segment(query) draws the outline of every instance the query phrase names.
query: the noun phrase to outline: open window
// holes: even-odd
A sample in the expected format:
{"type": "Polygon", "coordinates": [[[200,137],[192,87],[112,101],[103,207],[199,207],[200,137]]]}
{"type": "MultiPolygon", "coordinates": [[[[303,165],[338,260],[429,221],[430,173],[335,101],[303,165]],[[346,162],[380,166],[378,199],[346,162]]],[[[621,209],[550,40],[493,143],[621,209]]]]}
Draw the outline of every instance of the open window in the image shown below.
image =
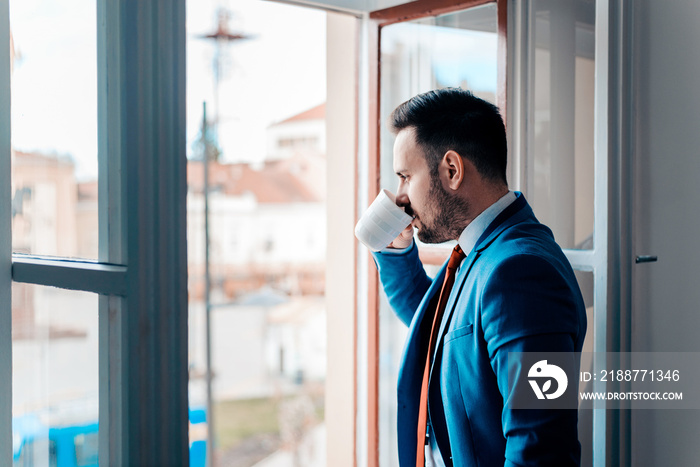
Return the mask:
{"type": "MultiPolygon", "coordinates": [[[[610,80],[609,46],[611,34],[608,20],[617,19],[608,2],[580,0],[550,2],[533,0],[520,2],[417,1],[370,13],[367,37],[369,77],[367,191],[365,201],[373,199],[379,189],[396,187],[391,163],[393,138],[386,129],[386,119],[395,106],[416,94],[442,86],[464,86],[499,106],[506,122],[509,144],[508,178],[511,189],[522,191],[531,203],[536,215],[551,227],[576,272],[588,309],[587,351],[606,351],[608,297],[608,189],[609,131],[617,131],[608,117],[610,80]],[[481,41],[476,54],[470,53],[469,46],[481,41]],[[480,70],[478,79],[469,74],[480,70]],[[488,77],[487,86],[480,77],[488,77]]],[[[360,354],[360,364],[366,357],[366,380],[360,371],[360,388],[366,388],[367,405],[359,407],[359,430],[367,440],[358,439],[358,449],[371,465],[395,465],[395,394],[397,367],[405,338],[406,328],[398,324],[380,291],[377,274],[371,260],[360,259],[360,265],[360,299],[366,299],[366,308],[359,307],[361,337],[366,338],[366,354],[360,354]]],[[[602,463],[606,444],[606,412],[582,406],[579,431],[583,449],[583,465],[602,463]]],[[[419,245],[419,253],[429,273],[449,255],[448,247],[419,245]]],[[[594,390],[602,390],[599,381],[594,390]]]]}
{"type": "MultiPolygon", "coordinates": [[[[381,187],[396,191],[397,179],[392,166],[393,137],[387,127],[387,120],[393,109],[416,94],[440,87],[461,87],[470,89],[477,95],[505,109],[506,85],[506,57],[507,3],[492,1],[418,1],[370,13],[369,41],[369,109],[368,200],[373,199],[381,187]]],[[[366,439],[358,441],[358,450],[366,449],[368,465],[398,466],[396,447],[396,383],[400,358],[407,330],[395,317],[380,289],[376,270],[370,261],[363,280],[367,280],[367,372],[366,439]]],[[[420,255],[429,273],[437,269],[449,255],[452,246],[419,244],[420,255]]]]}
{"type": "MultiPolygon", "coordinates": [[[[608,95],[615,78],[612,30],[619,25],[619,12],[606,0],[539,1],[423,0],[407,3],[391,1],[298,1],[350,14],[328,20],[328,36],[336,48],[328,52],[328,121],[328,196],[342,208],[328,208],[327,305],[334,319],[328,321],[328,364],[326,412],[329,450],[347,465],[395,465],[394,402],[396,367],[404,336],[381,297],[375,268],[351,235],[357,213],[383,187],[394,187],[390,138],[385,129],[387,114],[399,103],[421,91],[440,86],[468,86],[496,103],[505,114],[510,146],[509,183],[534,201],[536,213],[553,223],[577,272],[590,310],[588,343],[595,352],[608,349],[609,272],[608,229],[609,214],[608,163],[617,123],[607,120],[614,98],[608,95]],[[399,5],[371,12],[363,11],[389,5],[399,5]],[[334,80],[332,74],[353,79],[334,80]]],[[[185,0],[141,2],[98,0],[94,14],[95,73],[89,93],[95,94],[95,128],[82,128],[96,138],[97,184],[76,188],[78,198],[97,211],[76,210],[76,218],[97,219],[98,228],[72,249],[63,247],[55,234],[51,249],[32,243],[58,228],[59,218],[49,212],[53,228],[37,229],[35,223],[61,195],[45,183],[15,184],[11,130],[12,70],[10,9],[15,0],[0,0],[0,304],[0,464],[19,452],[13,444],[13,332],[26,337],[32,333],[17,316],[38,318],[12,309],[31,306],[47,318],[45,354],[52,353],[57,336],[75,340],[97,326],[97,338],[85,352],[98,354],[97,375],[91,380],[98,392],[100,460],[109,465],[176,463],[187,456],[188,406],[186,201],[185,78],[185,0]],[[90,330],[73,326],[76,315],[89,314],[90,330]],[[52,313],[54,306],[74,303],[81,311],[52,313]],[[13,230],[29,233],[13,251],[13,230]]],[[[605,432],[612,415],[593,410],[581,430],[585,458],[602,465],[611,446],[605,432]]],[[[444,246],[423,247],[420,254],[429,268],[440,264],[449,252],[444,246]]],[[[278,370],[287,370],[286,352],[277,352],[278,370]]],[[[49,443],[28,441],[49,458],[49,443]]],[[[94,445],[94,434],[84,432],[81,446],[94,445]]],[[[280,139],[281,149],[309,143],[280,139]]],[[[234,236],[228,246],[236,247],[242,240],[234,236]]],[[[81,220],[71,227],[83,232],[81,220]]]]}
{"type": "Polygon", "coordinates": [[[180,129],[184,127],[185,2],[135,2],[104,0],[91,4],[0,2],[0,142],[0,188],[0,270],[0,373],[0,464],[10,465],[21,458],[47,463],[69,452],[86,462],[95,463],[98,454],[103,465],[182,464],[188,460],[186,256],[185,231],[185,140],[180,129]],[[69,147],[69,143],[83,144],[87,159],[69,147]],[[60,156],[70,150],[76,158],[60,156]]]}

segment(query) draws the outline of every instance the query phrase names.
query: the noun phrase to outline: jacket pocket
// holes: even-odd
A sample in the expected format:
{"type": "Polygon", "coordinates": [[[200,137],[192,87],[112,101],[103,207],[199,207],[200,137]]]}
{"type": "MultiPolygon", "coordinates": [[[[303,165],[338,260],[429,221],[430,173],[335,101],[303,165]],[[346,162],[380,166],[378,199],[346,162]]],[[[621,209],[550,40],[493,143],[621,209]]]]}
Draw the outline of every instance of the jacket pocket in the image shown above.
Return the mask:
{"type": "Polygon", "coordinates": [[[449,332],[445,335],[444,342],[446,343],[452,340],[462,337],[466,335],[472,334],[473,330],[473,324],[468,324],[468,325],[460,327],[449,332]]]}

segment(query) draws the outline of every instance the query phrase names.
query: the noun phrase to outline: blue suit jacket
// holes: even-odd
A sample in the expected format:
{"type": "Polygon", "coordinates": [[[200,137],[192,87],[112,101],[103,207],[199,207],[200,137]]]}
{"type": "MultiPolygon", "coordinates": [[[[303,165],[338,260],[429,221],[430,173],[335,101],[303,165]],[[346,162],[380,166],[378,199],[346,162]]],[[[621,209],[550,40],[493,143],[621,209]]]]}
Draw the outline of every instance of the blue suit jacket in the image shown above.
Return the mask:
{"type": "MultiPolygon", "coordinates": [[[[577,435],[577,411],[573,409],[556,410],[512,409],[508,385],[508,352],[580,352],[586,331],[586,315],[583,300],[571,266],[547,227],[539,223],[522,194],[516,193],[518,198],[491,223],[461,265],[442,321],[429,386],[429,409],[437,443],[448,466],[562,466],[580,465],[580,447],[577,435]]],[[[430,330],[430,319],[424,319],[426,311],[439,294],[447,264],[433,280],[427,277],[414,246],[404,254],[374,254],[382,284],[392,307],[400,319],[410,327],[404,351],[398,382],[398,437],[400,466],[415,466],[416,431],[420,389],[430,330]]]]}

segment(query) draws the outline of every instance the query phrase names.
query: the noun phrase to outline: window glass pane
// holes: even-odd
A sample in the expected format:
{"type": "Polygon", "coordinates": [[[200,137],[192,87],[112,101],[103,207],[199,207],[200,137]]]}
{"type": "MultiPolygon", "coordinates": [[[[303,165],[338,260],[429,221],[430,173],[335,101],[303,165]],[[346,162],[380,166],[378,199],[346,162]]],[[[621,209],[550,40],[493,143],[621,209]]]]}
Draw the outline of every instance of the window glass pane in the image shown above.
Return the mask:
{"type": "Polygon", "coordinates": [[[12,105],[12,226],[13,252],[92,258],[97,258],[97,132],[96,73],[96,2],[91,0],[10,0],[10,23],[13,42],[12,105]]]}
{"type": "Polygon", "coordinates": [[[593,249],[594,193],[594,77],[595,67],[594,46],[595,4],[594,0],[578,1],[569,0],[557,2],[536,0],[534,66],[534,125],[528,189],[529,200],[540,221],[552,228],[557,242],[564,248],[593,249]]]}
{"type": "Polygon", "coordinates": [[[98,363],[98,295],[19,283],[14,283],[12,287],[13,405],[13,451],[15,466],[97,465],[98,395],[99,390],[98,363]]]}
{"type": "Polygon", "coordinates": [[[220,2],[196,0],[188,3],[188,164],[188,248],[189,260],[191,406],[206,407],[206,367],[205,186],[204,153],[210,154],[208,176],[211,348],[213,379],[213,437],[218,465],[252,465],[266,458],[276,458],[280,465],[321,465],[325,462],[323,413],[326,358],[325,260],[326,238],[326,189],[325,185],[326,13],[272,2],[246,1],[231,3],[232,10],[218,10],[220,2]],[[206,132],[202,131],[204,101],[208,119],[206,132]],[[230,38],[206,39],[217,32],[230,38]]]}
{"type": "MultiPolygon", "coordinates": [[[[497,11],[495,3],[442,16],[395,24],[382,28],[381,37],[381,90],[380,94],[381,132],[381,185],[395,193],[397,186],[397,178],[393,169],[393,138],[385,123],[396,106],[419,93],[442,87],[460,87],[471,90],[474,94],[494,103],[497,89],[497,11]]],[[[396,431],[396,387],[399,364],[407,329],[396,317],[382,294],[380,309],[379,404],[380,466],[398,466],[396,431]]],[[[430,275],[437,271],[432,268],[427,268],[430,275]]]]}

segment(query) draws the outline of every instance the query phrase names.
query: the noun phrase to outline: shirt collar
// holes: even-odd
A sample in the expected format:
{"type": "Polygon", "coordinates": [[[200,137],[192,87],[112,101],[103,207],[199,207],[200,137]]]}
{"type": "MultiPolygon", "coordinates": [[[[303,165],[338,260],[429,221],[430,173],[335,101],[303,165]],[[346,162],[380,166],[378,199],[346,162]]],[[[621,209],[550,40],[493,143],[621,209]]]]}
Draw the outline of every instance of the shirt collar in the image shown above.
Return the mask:
{"type": "Polygon", "coordinates": [[[510,191],[497,201],[486,209],[473,220],[467,226],[460,235],[458,242],[463,251],[467,254],[472,251],[480,237],[497,216],[508,207],[511,203],[515,201],[517,197],[513,191],[510,191]]]}

